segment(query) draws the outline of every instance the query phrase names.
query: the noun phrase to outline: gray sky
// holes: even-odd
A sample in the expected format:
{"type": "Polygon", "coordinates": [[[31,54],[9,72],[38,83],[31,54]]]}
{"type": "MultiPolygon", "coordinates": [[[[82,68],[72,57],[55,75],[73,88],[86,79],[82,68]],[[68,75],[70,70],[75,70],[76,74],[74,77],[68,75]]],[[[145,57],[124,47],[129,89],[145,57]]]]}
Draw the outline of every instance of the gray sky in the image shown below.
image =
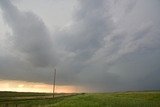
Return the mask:
{"type": "Polygon", "coordinates": [[[46,83],[48,84],[52,83],[52,76],[51,74],[54,67],[57,67],[57,85],[70,85],[84,87],[92,89],[94,91],[110,91],[133,90],[137,90],[160,89],[160,65],[160,17],[159,13],[160,9],[160,0],[60,0],[17,0],[0,0],[0,80],[14,80],[46,83]]]}

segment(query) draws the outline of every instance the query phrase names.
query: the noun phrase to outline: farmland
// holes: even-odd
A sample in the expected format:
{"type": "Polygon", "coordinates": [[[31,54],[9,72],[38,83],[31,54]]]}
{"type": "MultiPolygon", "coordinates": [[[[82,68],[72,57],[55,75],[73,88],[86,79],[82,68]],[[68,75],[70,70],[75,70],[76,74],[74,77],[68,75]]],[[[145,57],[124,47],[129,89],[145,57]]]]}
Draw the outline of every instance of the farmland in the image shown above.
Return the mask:
{"type": "Polygon", "coordinates": [[[1,92],[0,95],[0,107],[160,107],[160,92],[158,91],[149,91],[145,92],[123,92],[103,93],[95,93],[75,94],[76,93],[68,94],[63,94],[65,93],[56,94],[54,99],[52,98],[52,94],[48,93],[26,93],[6,92],[1,92]]]}

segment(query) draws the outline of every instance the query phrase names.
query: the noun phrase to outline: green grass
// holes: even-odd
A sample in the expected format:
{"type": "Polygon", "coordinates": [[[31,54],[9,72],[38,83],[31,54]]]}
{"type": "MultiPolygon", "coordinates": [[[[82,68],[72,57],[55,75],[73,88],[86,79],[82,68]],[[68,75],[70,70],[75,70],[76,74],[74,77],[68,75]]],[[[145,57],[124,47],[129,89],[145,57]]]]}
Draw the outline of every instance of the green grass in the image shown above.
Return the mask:
{"type": "Polygon", "coordinates": [[[66,99],[62,101],[55,104],[55,107],[160,107],[160,93],[158,92],[130,92],[128,93],[111,93],[93,94],[87,94],[73,97],[69,98],[66,99]]]}
{"type": "Polygon", "coordinates": [[[54,99],[43,99],[25,100],[20,100],[8,102],[0,102],[0,107],[4,105],[6,103],[8,103],[8,107],[16,107],[16,103],[18,106],[19,107],[160,107],[160,92],[156,91],[152,91],[154,92],[128,92],[104,93],[94,93],[82,94],[71,96],[62,97],[58,97],[54,99]]]}

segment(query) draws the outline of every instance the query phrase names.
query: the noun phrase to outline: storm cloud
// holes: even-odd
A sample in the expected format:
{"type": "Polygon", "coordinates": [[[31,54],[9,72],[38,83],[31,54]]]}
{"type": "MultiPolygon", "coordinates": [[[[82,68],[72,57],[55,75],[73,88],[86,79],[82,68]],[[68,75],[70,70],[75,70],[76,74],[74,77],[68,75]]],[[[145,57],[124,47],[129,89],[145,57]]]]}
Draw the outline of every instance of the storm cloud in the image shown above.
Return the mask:
{"type": "Polygon", "coordinates": [[[12,37],[13,47],[22,54],[23,54],[23,58],[31,63],[35,66],[40,66],[44,67],[50,65],[54,65],[53,58],[53,45],[51,39],[50,34],[48,30],[42,20],[32,12],[23,12],[19,11],[14,5],[13,6],[9,0],[2,0],[1,2],[1,6],[3,11],[3,15],[5,20],[7,23],[11,28],[13,33],[12,37]]]}
{"type": "Polygon", "coordinates": [[[20,11],[10,0],[0,0],[0,6],[3,13],[3,18],[8,26],[12,29],[12,34],[10,34],[10,39],[13,44],[10,50],[14,50],[13,54],[1,55],[0,58],[0,79],[10,79],[36,82],[51,83],[51,72],[54,66],[57,68],[57,85],[71,85],[84,87],[93,91],[109,91],[132,90],[137,90],[160,89],[159,81],[160,82],[158,75],[160,75],[160,36],[160,15],[158,14],[160,10],[160,4],[159,0],[135,0],[131,1],[125,0],[122,1],[118,0],[79,0],[72,16],[72,20],[69,25],[63,27],[51,32],[49,31],[44,22],[36,13],[20,11]]]}

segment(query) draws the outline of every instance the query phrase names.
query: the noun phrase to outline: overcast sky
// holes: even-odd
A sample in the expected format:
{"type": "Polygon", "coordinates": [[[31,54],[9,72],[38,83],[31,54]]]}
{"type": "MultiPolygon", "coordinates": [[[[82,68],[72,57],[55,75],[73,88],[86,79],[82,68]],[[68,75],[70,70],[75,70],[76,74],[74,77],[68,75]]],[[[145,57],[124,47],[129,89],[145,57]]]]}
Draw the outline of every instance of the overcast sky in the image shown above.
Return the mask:
{"type": "Polygon", "coordinates": [[[146,90],[150,89],[153,90],[160,89],[160,42],[160,0],[33,0],[0,0],[0,80],[12,80],[43,83],[50,84],[52,83],[53,69],[57,68],[57,76],[56,81],[58,85],[69,85],[88,88],[92,89],[94,91],[110,91],[133,90],[146,90]]]}

